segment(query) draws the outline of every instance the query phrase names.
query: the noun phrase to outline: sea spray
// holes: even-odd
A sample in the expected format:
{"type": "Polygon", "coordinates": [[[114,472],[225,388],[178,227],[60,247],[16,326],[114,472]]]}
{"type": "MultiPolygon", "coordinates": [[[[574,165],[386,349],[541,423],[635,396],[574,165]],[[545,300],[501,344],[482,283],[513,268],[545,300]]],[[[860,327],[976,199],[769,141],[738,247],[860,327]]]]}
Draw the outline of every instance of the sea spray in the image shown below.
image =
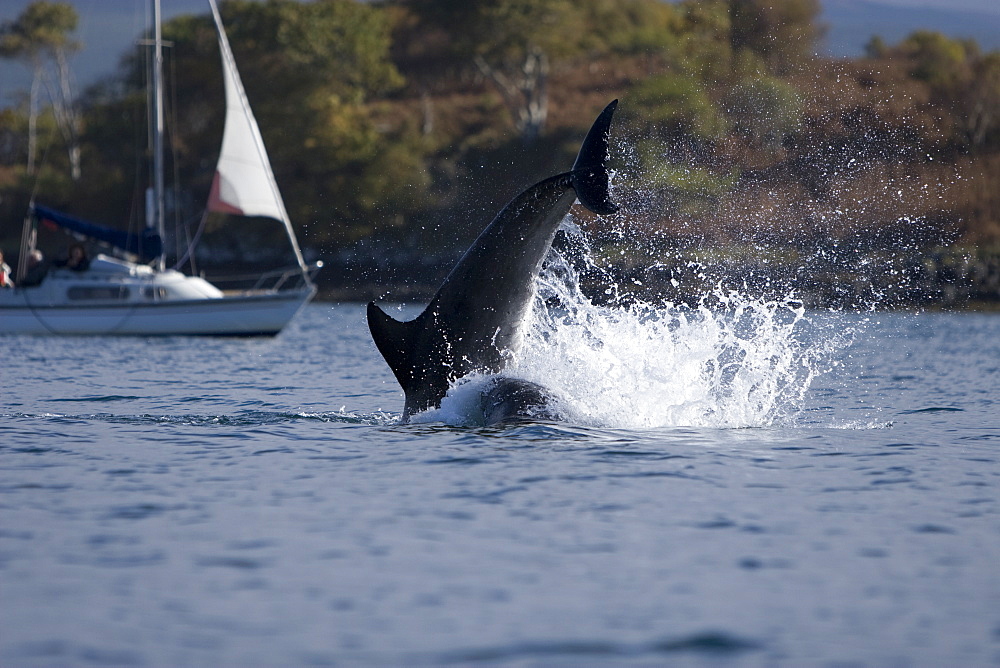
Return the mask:
{"type": "MultiPolygon", "coordinates": [[[[559,398],[568,420],[596,426],[638,428],[678,426],[759,427],[790,419],[798,412],[812,379],[830,366],[830,354],[846,342],[846,332],[833,337],[822,336],[792,293],[780,299],[750,296],[718,284],[694,306],[652,303],[634,297],[620,304],[598,305],[584,295],[578,282],[579,271],[559,252],[554,250],[539,282],[537,296],[527,326],[524,343],[512,362],[508,372],[545,385],[559,398]]],[[[582,233],[570,222],[563,232],[580,240],[582,233]]],[[[593,258],[587,251],[575,264],[593,264],[593,258]]]]}
{"type": "MultiPolygon", "coordinates": [[[[600,304],[583,294],[580,273],[602,273],[580,229],[569,217],[561,229],[573,251],[552,249],[537,282],[535,299],[525,322],[519,347],[512,352],[505,374],[538,383],[551,392],[557,411],[570,423],[597,427],[642,429],[681,426],[726,428],[763,427],[793,422],[815,377],[836,365],[834,353],[849,344],[856,332],[828,319],[812,319],[792,293],[780,298],[752,296],[719,283],[694,306],[646,301],[631,295],[620,299],[621,287],[609,279],[600,304]]],[[[459,380],[437,410],[425,412],[418,419],[456,424],[477,424],[479,394],[487,377],[475,375],[459,380]]]]}

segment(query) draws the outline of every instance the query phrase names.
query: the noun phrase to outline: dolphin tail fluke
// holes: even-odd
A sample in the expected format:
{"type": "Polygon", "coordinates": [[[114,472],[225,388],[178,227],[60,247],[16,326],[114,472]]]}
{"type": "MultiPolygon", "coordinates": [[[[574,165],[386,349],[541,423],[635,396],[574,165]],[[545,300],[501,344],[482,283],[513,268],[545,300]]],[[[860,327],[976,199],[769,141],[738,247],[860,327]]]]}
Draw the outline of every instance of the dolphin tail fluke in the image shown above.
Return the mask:
{"type": "Polygon", "coordinates": [[[608,159],[611,119],[619,101],[615,100],[605,107],[592,126],[582,145],[572,170],[571,177],[574,189],[580,202],[587,208],[595,213],[604,215],[616,212],[620,208],[611,200],[609,178],[606,163],[608,159]]]}
{"type": "Polygon", "coordinates": [[[408,333],[408,322],[403,322],[396,320],[387,314],[374,302],[370,302],[367,307],[367,319],[370,332],[378,350],[383,356],[405,392],[409,390],[410,376],[408,333]]]}

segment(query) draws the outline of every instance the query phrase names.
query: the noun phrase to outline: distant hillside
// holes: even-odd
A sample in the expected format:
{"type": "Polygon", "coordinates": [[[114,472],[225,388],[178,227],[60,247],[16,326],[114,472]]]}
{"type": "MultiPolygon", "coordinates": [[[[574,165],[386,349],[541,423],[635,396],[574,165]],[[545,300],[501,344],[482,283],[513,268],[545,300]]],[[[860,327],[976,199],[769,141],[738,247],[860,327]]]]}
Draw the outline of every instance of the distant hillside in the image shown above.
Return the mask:
{"type": "MultiPolygon", "coordinates": [[[[1000,10],[994,13],[954,9],[914,8],[867,0],[822,0],[823,12],[821,19],[828,27],[825,51],[826,55],[855,57],[861,54],[865,44],[873,34],[880,34],[887,43],[895,43],[916,29],[929,29],[941,32],[951,37],[973,37],[985,51],[1000,49],[1000,10]]],[[[141,29],[141,15],[135,16],[129,3],[99,4],[69,0],[81,10],[82,20],[78,36],[85,48],[73,58],[74,73],[78,84],[85,87],[100,77],[112,74],[121,57],[131,46],[141,29]]],[[[29,70],[20,63],[0,59],[0,108],[15,102],[18,91],[27,91],[31,80],[29,70]]],[[[207,3],[202,0],[173,0],[163,8],[166,20],[178,14],[207,12],[207,3]]],[[[30,0],[5,0],[0,8],[0,20],[13,20],[30,0]]]]}
{"type": "Polygon", "coordinates": [[[828,30],[825,41],[827,54],[835,56],[855,57],[863,53],[863,48],[872,35],[879,34],[886,43],[896,43],[915,30],[926,29],[937,31],[953,38],[974,38],[984,51],[1000,49],[1000,9],[995,13],[981,12],[958,9],[945,9],[918,7],[907,7],[869,0],[824,0],[821,20],[827,24],[828,30]]]}

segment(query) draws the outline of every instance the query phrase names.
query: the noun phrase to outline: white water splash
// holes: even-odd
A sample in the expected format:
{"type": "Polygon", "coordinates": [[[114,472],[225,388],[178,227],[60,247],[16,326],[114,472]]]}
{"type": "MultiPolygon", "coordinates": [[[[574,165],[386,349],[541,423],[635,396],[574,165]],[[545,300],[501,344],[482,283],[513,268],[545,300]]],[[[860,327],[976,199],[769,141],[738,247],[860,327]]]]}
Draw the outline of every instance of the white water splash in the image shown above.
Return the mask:
{"type": "MultiPolygon", "coordinates": [[[[849,344],[857,332],[814,322],[793,294],[781,299],[754,298],[719,286],[696,307],[671,304],[657,305],[635,300],[624,306],[596,306],[581,290],[578,271],[557,251],[552,250],[536,286],[536,297],[524,327],[522,346],[514,353],[504,374],[536,382],[553,393],[558,411],[570,422],[586,426],[641,429],[682,426],[726,428],[763,427],[793,422],[815,377],[835,366],[834,353],[849,344]]],[[[442,421],[452,424],[476,424],[479,395],[487,377],[475,375],[460,380],[437,409],[419,415],[419,421],[442,421]]],[[[580,229],[567,220],[562,232],[582,238],[580,229]]],[[[582,260],[594,265],[589,255],[582,260]]]]}

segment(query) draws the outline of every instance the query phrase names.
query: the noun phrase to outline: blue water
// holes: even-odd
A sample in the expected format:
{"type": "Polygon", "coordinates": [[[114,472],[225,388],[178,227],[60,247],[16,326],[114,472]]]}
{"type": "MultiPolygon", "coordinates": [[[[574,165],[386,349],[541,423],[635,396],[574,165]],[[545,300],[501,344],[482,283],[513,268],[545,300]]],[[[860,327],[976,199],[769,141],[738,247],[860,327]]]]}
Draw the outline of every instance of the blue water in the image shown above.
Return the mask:
{"type": "Polygon", "coordinates": [[[625,322],[555,323],[568,336],[531,332],[522,371],[554,376],[571,421],[488,428],[468,426],[459,395],[417,424],[397,426],[402,394],[368,337],[361,305],[314,304],[276,340],[5,338],[0,405],[0,666],[583,665],[760,666],[1000,666],[1000,315],[795,313],[793,309],[749,309],[759,320],[738,325],[739,316],[632,317],[625,322]],[[591,370],[564,378],[559,365],[591,370]]]}

